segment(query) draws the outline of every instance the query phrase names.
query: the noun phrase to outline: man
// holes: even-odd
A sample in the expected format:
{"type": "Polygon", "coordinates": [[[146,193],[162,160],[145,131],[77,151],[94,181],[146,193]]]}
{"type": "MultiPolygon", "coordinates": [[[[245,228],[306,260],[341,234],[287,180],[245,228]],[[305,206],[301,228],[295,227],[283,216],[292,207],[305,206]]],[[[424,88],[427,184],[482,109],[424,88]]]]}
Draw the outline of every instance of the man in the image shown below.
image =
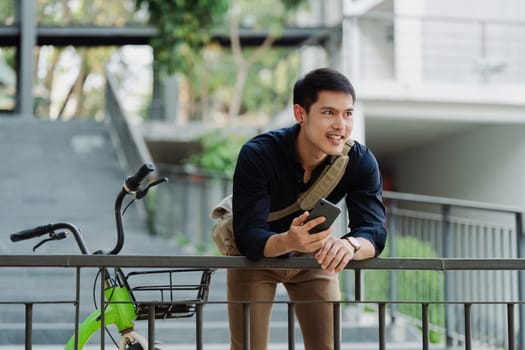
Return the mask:
{"type": "MultiPolygon", "coordinates": [[[[274,222],[267,223],[268,214],[287,207],[314,183],[334,155],[340,154],[352,131],[355,94],[353,87],[345,76],[333,69],[321,68],[310,72],[295,83],[293,94],[293,113],[297,123],[292,127],[272,131],[256,136],[245,144],[240,151],[234,175],[233,194],[233,227],[238,248],[248,259],[257,260],[263,257],[284,257],[300,254],[312,254],[322,268],[314,270],[228,270],[228,301],[258,301],[250,306],[250,350],[267,349],[271,303],[274,298],[277,283],[283,283],[291,300],[311,300],[340,301],[340,293],[337,274],[352,260],[361,260],[378,256],[383,249],[386,240],[385,211],[382,202],[382,182],[375,157],[366,147],[356,142],[349,152],[349,162],[341,181],[326,198],[335,204],[345,197],[348,212],[350,233],[333,233],[333,228],[310,235],[309,230],[326,219],[322,217],[307,222],[309,212],[297,212],[274,222]]],[[[295,310],[302,332],[306,350],[333,349],[333,306],[329,303],[296,303],[295,310]]],[[[240,303],[229,303],[229,313],[232,350],[242,350],[242,311],[240,303]]]]}

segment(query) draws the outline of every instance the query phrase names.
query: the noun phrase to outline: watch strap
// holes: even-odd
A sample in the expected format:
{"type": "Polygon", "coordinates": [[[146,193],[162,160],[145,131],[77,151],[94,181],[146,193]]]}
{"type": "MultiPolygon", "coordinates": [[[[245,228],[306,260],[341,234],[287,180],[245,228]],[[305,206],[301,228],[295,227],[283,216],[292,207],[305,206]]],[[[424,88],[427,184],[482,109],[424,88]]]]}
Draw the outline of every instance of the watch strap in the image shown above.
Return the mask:
{"type": "Polygon", "coordinates": [[[361,246],[361,244],[355,239],[357,238],[351,237],[344,237],[354,249],[354,253],[360,250],[361,246]]]}

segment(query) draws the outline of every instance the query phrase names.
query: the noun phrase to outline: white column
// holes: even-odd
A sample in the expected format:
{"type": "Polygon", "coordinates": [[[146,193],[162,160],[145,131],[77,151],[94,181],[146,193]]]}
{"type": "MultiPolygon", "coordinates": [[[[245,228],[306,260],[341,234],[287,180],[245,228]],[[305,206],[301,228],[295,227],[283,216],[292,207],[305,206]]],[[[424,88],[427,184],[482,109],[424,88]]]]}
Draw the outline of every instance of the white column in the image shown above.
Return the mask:
{"type": "MultiPolygon", "coordinates": [[[[365,114],[365,103],[360,102],[358,100],[354,107],[354,124],[352,133],[351,138],[357,141],[362,144],[365,144],[365,129],[366,125],[365,114]]],[[[358,87],[353,86],[356,90],[357,99],[359,99],[359,94],[358,96],[359,91],[358,87]]]]}
{"type": "Polygon", "coordinates": [[[412,83],[421,81],[422,77],[422,19],[424,0],[395,0],[394,5],[394,27],[395,61],[396,77],[399,82],[406,83],[412,83]]]}
{"type": "Polygon", "coordinates": [[[20,34],[20,43],[18,47],[18,69],[19,71],[17,81],[17,94],[16,111],[25,117],[33,117],[34,100],[33,91],[34,56],[33,52],[36,44],[36,3],[31,0],[23,0],[17,4],[21,20],[19,24],[20,34]]]}
{"type": "MultiPolygon", "coordinates": [[[[360,58],[360,31],[358,18],[355,14],[354,2],[347,0],[343,0],[342,38],[341,71],[349,78],[356,91],[357,100],[359,101],[360,58]]],[[[365,122],[364,105],[357,102],[355,106],[354,119],[354,128],[352,132],[352,138],[364,144],[365,142],[365,122]]]]}
{"type": "Polygon", "coordinates": [[[341,57],[341,70],[350,78],[353,83],[359,80],[360,54],[360,31],[358,19],[354,12],[353,3],[347,0],[343,2],[342,36],[341,48],[342,52],[341,57]]]}
{"type": "Polygon", "coordinates": [[[301,72],[304,73],[308,72],[314,69],[327,66],[328,63],[327,54],[323,47],[317,46],[308,45],[303,47],[300,49],[301,55],[301,72]]]}

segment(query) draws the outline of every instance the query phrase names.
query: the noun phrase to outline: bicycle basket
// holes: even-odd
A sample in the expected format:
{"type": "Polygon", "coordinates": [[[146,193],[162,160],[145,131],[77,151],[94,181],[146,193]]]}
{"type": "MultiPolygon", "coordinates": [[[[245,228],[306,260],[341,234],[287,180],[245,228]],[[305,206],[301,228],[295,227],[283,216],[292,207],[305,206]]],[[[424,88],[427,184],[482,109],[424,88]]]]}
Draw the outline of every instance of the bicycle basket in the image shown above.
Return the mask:
{"type": "Polygon", "coordinates": [[[151,306],[155,306],[155,318],[160,319],[192,317],[196,310],[196,305],[207,301],[211,279],[214,269],[172,269],[168,270],[134,271],[129,273],[124,277],[135,305],[138,320],[148,319],[151,306]]]}

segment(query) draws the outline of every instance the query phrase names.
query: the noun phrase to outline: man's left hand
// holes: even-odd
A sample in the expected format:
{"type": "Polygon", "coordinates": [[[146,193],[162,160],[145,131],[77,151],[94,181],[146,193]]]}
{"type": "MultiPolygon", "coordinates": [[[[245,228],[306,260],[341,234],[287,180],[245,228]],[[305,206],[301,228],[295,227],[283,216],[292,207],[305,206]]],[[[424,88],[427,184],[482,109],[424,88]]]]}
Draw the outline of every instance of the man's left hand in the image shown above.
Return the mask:
{"type": "Polygon", "coordinates": [[[354,259],[354,249],[347,240],[333,237],[328,237],[322,247],[315,255],[316,260],[324,270],[337,273],[343,270],[350,260],[354,259]]]}

